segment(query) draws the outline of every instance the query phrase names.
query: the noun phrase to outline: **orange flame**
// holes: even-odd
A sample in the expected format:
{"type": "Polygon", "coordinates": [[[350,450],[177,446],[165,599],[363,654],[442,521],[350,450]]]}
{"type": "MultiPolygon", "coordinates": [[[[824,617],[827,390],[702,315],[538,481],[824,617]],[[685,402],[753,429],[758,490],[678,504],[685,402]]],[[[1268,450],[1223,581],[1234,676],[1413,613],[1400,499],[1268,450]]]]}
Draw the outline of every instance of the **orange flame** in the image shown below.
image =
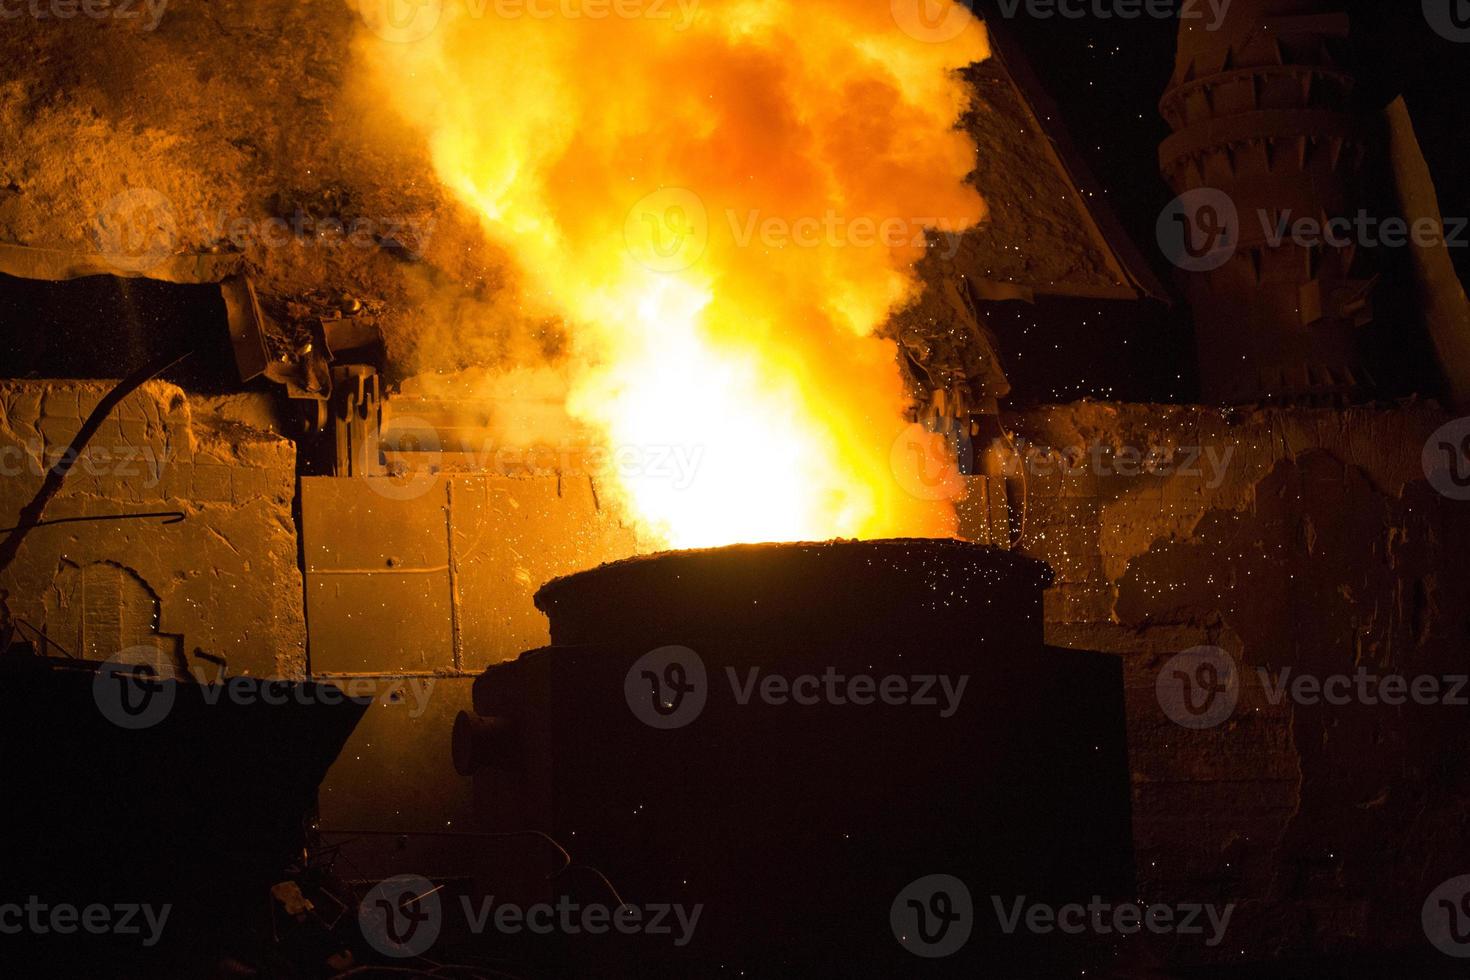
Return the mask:
{"type": "Polygon", "coordinates": [[[954,126],[968,95],[952,70],[989,56],[983,26],[947,0],[614,0],[417,0],[360,0],[368,26],[360,51],[399,113],[424,129],[438,178],[482,217],[486,234],[519,260],[527,312],[561,314],[573,325],[574,376],[567,411],[639,460],[677,449],[696,464],[688,481],[654,465],[619,467],[612,495],[646,535],[673,547],[840,537],[943,536],[955,531],[953,505],[940,494],[910,491],[891,463],[906,401],[892,343],[872,335],[894,307],[912,298],[927,226],[957,233],[983,218],[984,204],[962,180],[974,164],[974,146],[954,126]]]}

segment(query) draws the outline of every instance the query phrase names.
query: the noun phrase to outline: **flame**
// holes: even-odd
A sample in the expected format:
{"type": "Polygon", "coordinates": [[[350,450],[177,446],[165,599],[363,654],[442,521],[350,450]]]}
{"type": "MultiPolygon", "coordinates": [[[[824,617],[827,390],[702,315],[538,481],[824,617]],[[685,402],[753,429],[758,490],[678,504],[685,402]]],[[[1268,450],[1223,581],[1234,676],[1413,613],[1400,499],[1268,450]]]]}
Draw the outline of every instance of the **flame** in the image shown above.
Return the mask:
{"type": "Polygon", "coordinates": [[[486,235],[518,260],[526,313],[562,315],[572,327],[575,369],[566,409],[623,455],[611,493],[644,534],[671,547],[843,537],[945,536],[956,529],[947,493],[913,493],[891,464],[906,405],[893,344],[873,332],[917,288],[911,266],[925,253],[925,226],[956,233],[982,220],[984,204],[962,180],[974,164],[974,146],[955,125],[968,97],[954,69],[989,56],[983,26],[947,0],[598,0],[420,0],[414,17],[383,17],[404,0],[360,0],[367,24],[358,50],[391,105],[425,133],[438,179],[481,216],[486,235]],[[692,480],[677,480],[654,461],[676,450],[697,461],[692,480]]]}

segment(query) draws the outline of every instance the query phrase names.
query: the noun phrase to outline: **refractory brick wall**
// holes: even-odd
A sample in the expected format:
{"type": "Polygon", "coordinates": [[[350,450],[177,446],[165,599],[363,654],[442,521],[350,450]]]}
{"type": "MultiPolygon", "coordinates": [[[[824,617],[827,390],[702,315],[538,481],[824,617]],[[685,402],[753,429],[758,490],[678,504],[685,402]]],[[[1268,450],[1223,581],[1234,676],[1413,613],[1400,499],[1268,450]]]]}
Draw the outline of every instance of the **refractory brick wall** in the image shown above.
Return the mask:
{"type": "Polygon", "coordinates": [[[1295,674],[1440,677],[1470,674],[1470,504],[1440,496],[1426,480],[1420,457],[1427,439],[1448,417],[1427,404],[1388,409],[1223,411],[1203,407],[1082,404],[1036,409],[1007,420],[1030,454],[1024,551],[1051,564],[1058,577],[1047,598],[1048,643],[1115,652],[1125,660],[1140,888],[1151,901],[1238,903],[1227,943],[1213,949],[1186,945],[1165,951],[1169,959],[1255,959],[1280,953],[1422,946],[1420,907],[1437,884],[1470,870],[1470,765],[1470,708],[1449,705],[1311,704],[1275,697],[1259,671],[1275,682],[1287,668],[1295,674]],[[1169,658],[1199,644],[1223,647],[1240,667],[1239,703],[1220,723],[1194,731],[1173,722],[1164,710],[1157,683],[1169,658]],[[1139,463],[1153,456],[1155,474],[1139,463]]]}
{"type": "MultiPolygon", "coordinates": [[[[216,674],[217,666],[194,655],[197,649],[227,660],[230,674],[301,676],[305,669],[305,631],[292,504],[295,494],[295,447],[281,436],[211,413],[172,384],[152,381],[127,397],[108,417],[45,512],[46,520],[79,516],[114,518],[131,514],[176,511],[185,519],[168,525],[158,518],[47,525],[31,531],[12,566],[0,574],[0,613],[37,629],[74,656],[100,660],[137,645],[157,646],[183,666],[216,674]]],[[[8,526],[40,487],[44,470],[64,452],[85,418],[112,385],[105,381],[0,381],[0,526],[8,526]]]]}

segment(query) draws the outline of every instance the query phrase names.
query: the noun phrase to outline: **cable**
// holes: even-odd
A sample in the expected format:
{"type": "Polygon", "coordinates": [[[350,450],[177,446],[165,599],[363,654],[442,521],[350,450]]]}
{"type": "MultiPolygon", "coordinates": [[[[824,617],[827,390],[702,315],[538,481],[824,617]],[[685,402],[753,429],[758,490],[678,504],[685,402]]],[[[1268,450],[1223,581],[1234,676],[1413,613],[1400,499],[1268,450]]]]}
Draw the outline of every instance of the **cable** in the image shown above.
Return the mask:
{"type": "MultiPolygon", "coordinates": [[[[165,525],[178,523],[186,520],[187,515],[180,511],[166,511],[131,514],[82,516],[41,520],[31,525],[32,528],[75,523],[110,521],[120,521],[140,519],[162,518],[165,525]]],[[[20,526],[0,528],[0,533],[12,532],[20,529],[20,526]]]]}

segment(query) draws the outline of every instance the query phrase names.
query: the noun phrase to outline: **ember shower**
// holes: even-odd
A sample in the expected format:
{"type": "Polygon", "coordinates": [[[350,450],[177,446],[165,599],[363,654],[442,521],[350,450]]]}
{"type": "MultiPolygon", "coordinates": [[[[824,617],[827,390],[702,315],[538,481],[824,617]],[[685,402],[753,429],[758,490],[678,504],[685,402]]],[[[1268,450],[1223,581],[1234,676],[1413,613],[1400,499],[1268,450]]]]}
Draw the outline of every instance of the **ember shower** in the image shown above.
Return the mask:
{"type": "Polygon", "coordinates": [[[525,314],[562,316],[571,326],[572,381],[567,412],[599,434],[608,447],[698,447],[699,467],[691,486],[676,486],[663,474],[622,474],[608,492],[644,534],[673,547],[840,537],[937,536],[955,532],[952,501],[916,499],[897,483],[890,460],[906,406],[892,342],[873,336],[890,312],[915,294],[912,265],[925,253],[925,228],[958,232],[984,218],[984,203],[964,182],[976,149],[955,127],[968,95],[953,70],[989,56],[984,29],[961,5],[918,0],[890,4],[853,0],[709,0],[635,3],[553,11],[474,0],[412,5],[395,0],[364,0],[359,56],[391,109],[424,131],[439,180],[481,217],[486,238],[516,258],[525,314]]]}

